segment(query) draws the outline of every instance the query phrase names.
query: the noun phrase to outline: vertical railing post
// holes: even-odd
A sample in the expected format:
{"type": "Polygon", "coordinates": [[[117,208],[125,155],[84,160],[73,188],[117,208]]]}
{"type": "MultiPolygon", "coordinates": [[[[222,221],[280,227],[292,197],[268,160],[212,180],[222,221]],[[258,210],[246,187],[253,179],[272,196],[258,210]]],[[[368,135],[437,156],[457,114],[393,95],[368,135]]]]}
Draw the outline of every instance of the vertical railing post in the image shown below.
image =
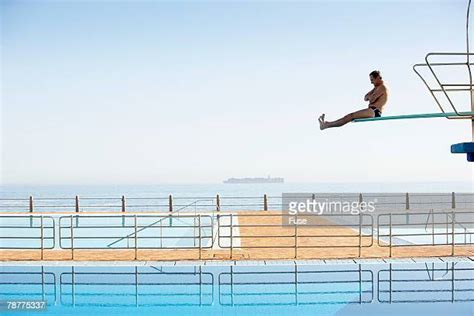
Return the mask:
{"type": "Polygon", "coordinates": [[[75,212],[78,213],[80,209],[79,200],[79,196],[76,195],[75,198],[75,212]]]}
{"type": "Polygon", "coordinates": [[[196,221],[196,214],[194,214],[193,221],[193,246],[195,247],[197,242],[196,241],[196,232],[197,228],[196,221]]]}
{"type": "Polygon", "coordinates": [[[42,264],[41,269],[41,276],[42,292],[42,300],[45,301],[46,299],[45,282],[44,267],[42,264]]]}
{"type": "Polygon", "coordinates": [[[455,214],[454,209],[451,214],[452,218],[452,223],[451,221],[452,226],[452,230],[451,235],[452,233],[452,238],[451,245],[452,243],[451,250],[451,256],[454,256],[455,248],[454,250],[455,244],[455,214]]]}
{"type": "Polygon", "coordinates": [[[359,281],[358,283],[359,287],[358,291],[359,289],[359,304],[362,304],[362,273],[361,264],[359,264],[358,267],[359,267],[358,271],[359,277],[359,281]]]}
{"type": "Polygon", "coordinates": [[[139,294],[138,283],[138,268],[139,267],[135,266],[134,276],[135,276],[135,307],[138,307],[139,305],[139,297],[138,292],[139,294]]]}
{"type": "Polygon", "coordinates": [[[298,297],[299,299],[298,292],[298,264],[296,264],[294,265],[295,269],[294,286],[295,290],[295,305],[298,306],[298,297]]]}
{"type": "Polygon", "coordinates": [[[449,239],[449,216],[447,212],[444,214],[446,215],[445,217],[446,223],[445,221],[446,225],[446,245],[448,245],[449,239]]]}
{"type": "Polygon", "coordinates": [[[73,215],[71,215],[71,219],[70,223],[71,225],[70,230],[71,228],[70,232],[71,238],[71,250],[72,260],[74,260],[74,235],[73,226],[74,228],[73,221],[73,215]]]}
{"type": "MultiPolygon", "coordinates": [[[[75,198],[75,212],[78,213],[80,211],[80,207],[79,196],[76,195],[75,198]]],[[[76,216],[75,219],[75,224],[77,228],[78,226],[78,216],[76,216]]]]}
{"type": "Polygon", "coordinates": [[[202,299],[203,292],[202,285],[202,269],[200,265],[199,268],[199,306],[201,306],[203,305],[202,301],[203,297],[202,299]]]}
{"type": "Polygon", "coordinates": [[[456,203],[455,192],[452,192],[451,201],[451,208],[454,209],[456,208],[456,203]]]}
{"type": "Polygon", "coordinates": [[[41,260],[43,260],[44,256],[44,239],[43,222],[43,215],[41,215],[40,219],[41,223],[39,224],[41,224],[40,228],[41,232],[41,237],[40,235],[41,241],[41,260]]]}
{"type": "Polygon", "coordinates": [[[234,258],[233,257],[233,227],[233,215],[231,212],[230,217],[230,259],[234,258]]]}
{"type": "Polygon", "coordinates": [[[163,219],[164,219],[163,217],[160,221],[160,248],[163,248],[163,219]]]}
{"type": "MultiPolygon", "coordinates": [[[[71,268],[71,286],[72,302],[72,306],[75,307],[75,292],[76,294],[75,285],[75,270],[73,265],[71,268]]],[[[72,223],[72,220],[71,221],[72,223]]]]}
{"type": "MultiPolygon", "coordinates": [[[[124,213],[125,213],[126,209],[126,202],[125,197],[126,196],[122,195],[121,200],[121,212],[124,213]]],[[[122,226],[125,226],[126,221],[126,217],[124,214],[122,217],[122,226]]],[[[128,243],[129,239],[127,236],[127,241],[128,243]]]]}
{"type": "Polygon", "coordinates": [[[406,224],[409,224],[409,214],[408,212],[410,208],[410,206],[409,193],[406,193],[405,198],[405,208],[407,212],[406,213],[406,224]]]}
{"type": "Polygon", "coordinates": [[[455,262],[451,262],[451,302],[455,302],[455,289],[456,291],[455,282],[455,270],[454,268],[455,262]]]}
{"type": "Polygon", "coordinates": [[[359,195],[359,203],[360,205],[363,201],[363,197],[361,192],[359,195]]]}
{"type": "Polygon", "coordinates": [[[170,213],[170,216],[173,211],[173,198],[171,194],[170,193],[168,201],[169,207],[169,215],[170,213]]]}
{"type": "Polygon", "coordinates": [[[295,217],[295,219],[294,223],[295,227],[294,231],[295,237],[294,249],[295,259],[299,258],[298,257],[298,212],[296,212],[295,217]]]}
{"type": "Polygon", "coordinates": [[[389,257],[392,257],[392,213],[390,213],[389,216],[389,257]]]}
{"type": "Polygon", "coordinates": [[[431,210],[432,220],[432,244],[434,247],[435,243],[435,215],[434,210],[431,210]]]}
{"type": "Polygon", "coordinates": [[[134,220],[134,242],[135,246],[134,253],[134,258],[135,256],[134,260],[137,260],[137,216],[135,213],[134,220]]]}
{"type": "Polygon", "coordinates": [[[389,303],[392,303],[392,263],[390,263],[389,266],[389,303]]]}
{"type": "Polygon", "coordinates": [[[33,196],[29,196],[29,211],[31,214],[34,210],[33,200],[33,196]]]}
{"type": "Polygon", "coordinates": [[[173,225],[173,220],[172,216],[173,208],[173,198],[171,194],[170,194],[168,199],[169,213],[169,226],[172,227],[173,225]]]}
{"type": "Polygon", "coordinates": [[[230,290],[231,306],[234,306],[234,285],[233,278],[234,280],[233,273],[233,265],[230,265],[230,290]]]}
{"type": "Polygon", "coordinates": [[[361,257],[362,241],[362,214],[363,213],[359,212],[359,244],[358,255],[359,259],[361,257]]]}
{"type": "Polygon", "coordinates": [[[203,259],[202,258],[202,250],[201,233],[201,214],[198,215],[199,236],[198,234],[199,242],[199,260],[203,259]]]}
{"type": "MultiPolygon", "coordinates": [[[[31,195],[29,198],[29,212],[32,213],[33,213],[33,198],[31,195]]],[[[30,220],[30,228],[33,227],[33,223],[34,221],[33,216],[29,216],[30,220]]]]}
{"type": "Polygon", "coordinates": [[[268,211],[268,199],[267,194],[264,194],[264,211],[268,211]]]}
{"type": "Polygon", "coordinates": [[[216,211],[219,212],[220,212],[221,207],[220,202],[220,196],[218,193],[216,196],[216,211]]]}

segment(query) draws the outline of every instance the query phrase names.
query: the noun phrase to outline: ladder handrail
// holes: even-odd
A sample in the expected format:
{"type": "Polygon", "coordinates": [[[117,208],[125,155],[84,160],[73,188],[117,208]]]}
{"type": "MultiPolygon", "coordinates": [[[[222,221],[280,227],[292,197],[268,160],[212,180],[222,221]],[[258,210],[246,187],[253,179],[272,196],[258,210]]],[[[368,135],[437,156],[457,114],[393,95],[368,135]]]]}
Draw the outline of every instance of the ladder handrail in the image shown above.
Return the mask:
{"type": "MultiPolygon", "coordinates": [[[[135,234],[159,223],[172,216],[171,214],[167,214],[169,215],[165,215],[160,219],[150,224],[143,227],[135,232],[129,234],[125,236],[120,238],[113,242],[107,245],[107,247],[109,247],[127,238],[133,237],[135,234]]],[[[197,200],[189,204],[184,206],[177,210],[172,213],[174,214],[178,214],[179,216],[179,212],[190,206],[195,205],[199,202],[206,201],[212,201],[214,200],[206,199],[200,199],[202,200],[197,200]]]]}

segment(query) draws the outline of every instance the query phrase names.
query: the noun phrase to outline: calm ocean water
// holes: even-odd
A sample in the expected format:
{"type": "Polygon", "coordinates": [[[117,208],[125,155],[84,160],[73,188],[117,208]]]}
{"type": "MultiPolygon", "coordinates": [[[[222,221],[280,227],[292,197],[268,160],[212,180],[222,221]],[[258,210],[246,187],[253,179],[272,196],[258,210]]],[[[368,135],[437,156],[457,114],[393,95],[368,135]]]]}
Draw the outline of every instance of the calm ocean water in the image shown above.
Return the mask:
{"type": "Polygon", "coordinates": [[[265,194],[276,196],[286,193],[308,192],[329,193],[396,193],[400,192],[421,193],[474,192],[474,186],[472,182],[430,182],[418,183],[414,182],[400,183],[392,183],[294,183],[272,184],[180,184],[146,185],[6,185],[0,186],[0,198],[26,198],[31,195],[38,198],[43,197],[72,197],[76,195],[92,197],[119,197],[123,195],[137,197],[165,197],[171,194],[175,196],[212,197],[218,194],[222,196],[261,196],[265,194]]]}

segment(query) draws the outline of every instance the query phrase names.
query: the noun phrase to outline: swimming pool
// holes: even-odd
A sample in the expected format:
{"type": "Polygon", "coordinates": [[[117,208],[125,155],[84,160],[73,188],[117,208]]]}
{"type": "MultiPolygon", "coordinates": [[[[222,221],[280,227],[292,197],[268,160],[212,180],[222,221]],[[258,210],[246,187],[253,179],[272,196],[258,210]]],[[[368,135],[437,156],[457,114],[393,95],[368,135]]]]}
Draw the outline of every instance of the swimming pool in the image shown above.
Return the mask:
{"type": "Polygon", "coordinates": [[[170,262],[137,262],[136,266],[129,263],[101,265],[84,264],[72,266],[67,263],[56,265],[9,265],[5,263],[0,268],[0,300],[47,300],[48,311],[38,312],[47,315],[82,314],[157,315],[246,315],[378,315],[383,314],[404,315],[472,315],[474,296],[474,261],[468,258],[452,258],[452,262],[444,262],[440,259],[427,259],[427,261],[399,260],[389,263],[378,260],[354,261],[331,261],[313,260],[293,262],[289,261],[235,262],[208,262],[204,263],[182,262],[177,264],[170,262]]]}

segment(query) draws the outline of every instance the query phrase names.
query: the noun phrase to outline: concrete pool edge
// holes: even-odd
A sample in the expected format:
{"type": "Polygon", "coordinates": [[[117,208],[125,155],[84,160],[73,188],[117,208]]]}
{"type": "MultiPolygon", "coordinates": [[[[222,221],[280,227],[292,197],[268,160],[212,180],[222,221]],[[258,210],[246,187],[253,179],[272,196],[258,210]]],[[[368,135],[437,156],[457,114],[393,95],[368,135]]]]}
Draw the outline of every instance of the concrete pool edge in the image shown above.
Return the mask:
{"type": "Polygon", "coordinates": [[[455,257],[421,257],[399,258],[377,258],[355,259],[324,259],[302,260],[221,260],[208,261],[200,260],[178,261],[0,261],[0,266],[118,266],[209,266],[261,266],[284,265],[315,265],[338,264],[378,264],[401,263],[437,263],[460,262],[474,262],[474,257],[460,256],[455,257]]]}

